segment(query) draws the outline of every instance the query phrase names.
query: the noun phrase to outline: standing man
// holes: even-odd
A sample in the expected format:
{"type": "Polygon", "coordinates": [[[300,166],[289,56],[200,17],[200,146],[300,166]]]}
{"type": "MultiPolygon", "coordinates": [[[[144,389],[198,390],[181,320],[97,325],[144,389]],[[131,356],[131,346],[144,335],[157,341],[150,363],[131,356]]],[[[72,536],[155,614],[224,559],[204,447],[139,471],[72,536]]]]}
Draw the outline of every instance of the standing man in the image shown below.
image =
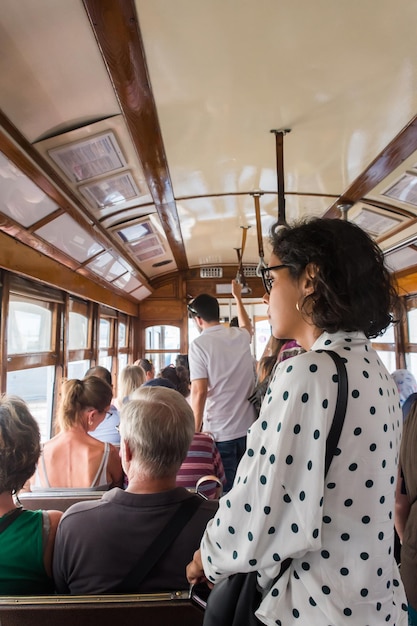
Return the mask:
{"type": "Polygon", "coordinates": [[[242,286],[237,281],[232,281],[232,293],[236,301],[239,324],[239,328],[230,328],[220,323],[219,304],[216,298],[205,293],[198,296],[187,306],[202,334],[190,344],[189,356],[191,387],[191,405],[194,412],[196,432],[205,431],[213,435],[222,459],[227,481],[224,491],[231,490],[237,466],[246,448],[246,433],[256,416],[252,405],[247,399],[254,390],[254,369],[250,346],[252,335],[252,326],[241,299],[242,286]]]}

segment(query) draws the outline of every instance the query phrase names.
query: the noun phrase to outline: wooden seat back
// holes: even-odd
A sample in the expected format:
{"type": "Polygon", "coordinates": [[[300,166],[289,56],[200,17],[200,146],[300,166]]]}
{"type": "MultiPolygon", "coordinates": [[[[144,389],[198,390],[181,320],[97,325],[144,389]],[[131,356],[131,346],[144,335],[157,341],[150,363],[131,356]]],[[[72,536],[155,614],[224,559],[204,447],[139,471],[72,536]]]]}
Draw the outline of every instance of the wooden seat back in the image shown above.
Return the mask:
{"type": "Polygon", "coordinates": [[[202,626],[204,613],[202,609],[190,600],[186,591],[184,592],[141,594],[135,595],[57,596],[22,596],[0,597],[0,626],[167,626],[202,626]]]}

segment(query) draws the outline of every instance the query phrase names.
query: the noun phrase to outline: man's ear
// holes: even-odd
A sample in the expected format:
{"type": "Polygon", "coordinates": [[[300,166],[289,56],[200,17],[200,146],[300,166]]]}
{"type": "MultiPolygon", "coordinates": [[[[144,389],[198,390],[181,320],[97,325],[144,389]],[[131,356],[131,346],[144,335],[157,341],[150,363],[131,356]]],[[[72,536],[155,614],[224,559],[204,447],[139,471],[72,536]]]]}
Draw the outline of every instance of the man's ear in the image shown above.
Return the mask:
{"type": "Polygon", "coordinates": [[[132,455],[131,450],[129,444],[126,440],[122,439],[121,444],[124,448],[124,459],[129,463],[130,463],[132,459],[132,455]]]}
{"type": "Polygon", "coordinates": [[[305,297],[312,295],[315,291],[315,286],[316,280],[315,280],[319,270],[318,266],[314,263],[308,263],[304,271],[302,287],[303,287],[305,297]]]}

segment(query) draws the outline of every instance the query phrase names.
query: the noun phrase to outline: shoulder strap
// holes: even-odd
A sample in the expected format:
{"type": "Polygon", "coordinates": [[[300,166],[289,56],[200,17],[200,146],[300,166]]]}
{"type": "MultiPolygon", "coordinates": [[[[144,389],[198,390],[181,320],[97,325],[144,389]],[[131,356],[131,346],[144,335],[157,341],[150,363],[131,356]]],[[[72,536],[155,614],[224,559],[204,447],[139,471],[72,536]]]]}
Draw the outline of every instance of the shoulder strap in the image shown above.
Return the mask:
{"type": "Polygon", "coordinates": [[[0,533],[4,532],[17,517],[22,513],[24,509],[22,507],[18,507],[20,508],[17,508],[11,513],[5,516],[0,519],[0,533]]]}
{"type": "MultiPolygon", "coordinates": [[[[347,373],[344,361],[336,352],[329,350],[317,350],[317,352],[327,352],[335,363],[337,369],[338,379],[338,390],[335,411],[331,427],[326,440],[325,469],[325,476],[326,476],[336,451],[340,436],[343,426],[347,407],[348,387],[347,373]]],[[[278,576],[273,580],[273,586],[277,581],[291,565],[293,558],[289,557],[282,562],[278,576]]]]}
{"type": "Polygon", "coordinates": [[[140,560],[134,566],[118,587],[124,591],[128,588],[134,586],[136,592],[141,583],[163,555],[186,524],[205,500],[199,496],[195,496],[184,500],[157,537],[152,542],[145,551],[140,560]]]}
{"type": "Polygon", "coordinates": [[[327,475],[331,462],[336,452],[346,413],[348,392],[348,384],[346,368],[343,359],[336,352],[329,350],[324,350],[334,361],[337,369],[338,379],[338,388],[335,412],[332,424],[326,440],[325,473],[327,475]]]}

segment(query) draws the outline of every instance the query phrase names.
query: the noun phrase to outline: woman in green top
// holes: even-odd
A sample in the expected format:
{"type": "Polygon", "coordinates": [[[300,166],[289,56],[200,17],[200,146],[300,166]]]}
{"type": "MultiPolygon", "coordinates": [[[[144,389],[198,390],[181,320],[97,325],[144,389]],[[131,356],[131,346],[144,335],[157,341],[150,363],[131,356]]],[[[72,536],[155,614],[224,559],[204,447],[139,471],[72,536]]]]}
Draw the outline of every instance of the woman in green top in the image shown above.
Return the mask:
{"type": "Polygon", "coordinates": [[[33,595],[53,593],[54,589],[51,569],[53,549],[56,531],[62,512],[58,511],[25,511],[15,504],[14,496],[34,473],[40,453],[40,435],[37,423],[30,413],[26,404],[21,399],[11,396],[2,396],[0,400],[0,575],[0,595],[33,595]]]}

